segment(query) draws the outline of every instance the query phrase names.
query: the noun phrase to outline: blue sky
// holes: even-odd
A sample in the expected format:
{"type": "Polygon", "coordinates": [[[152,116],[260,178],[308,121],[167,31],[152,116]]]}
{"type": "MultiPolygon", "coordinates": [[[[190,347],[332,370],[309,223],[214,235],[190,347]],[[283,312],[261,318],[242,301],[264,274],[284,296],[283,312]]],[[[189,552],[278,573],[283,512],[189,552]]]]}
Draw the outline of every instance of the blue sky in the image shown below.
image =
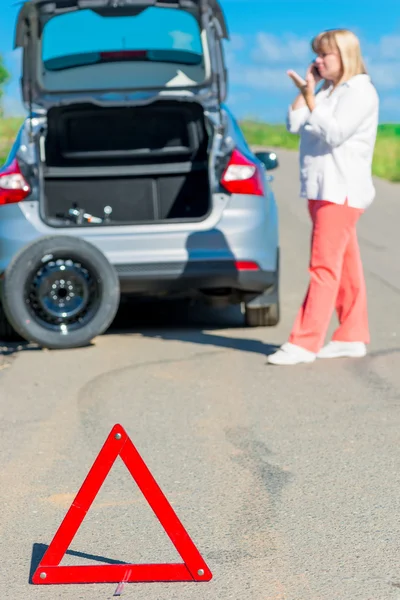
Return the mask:
{"type": "MultiPolygon", "coordinates": [[[[371,75],[381,97],[381,122],[400,122],[400,0],[334,0],[322,2],[318,0],[222,0],[232,39],[226,46],[227,60],[230,73],[230,89],[228,103],[239,117],[252,117],[271,122],[283,122],[287,106],[295,92],[293,85],[285,73],[288,68],[294,68],[303,74],[312,56],[309,42],[314,35],[324,29],[336,27],[351,28],[361,39],[363,52],[371,75]]],[[[17,114],[22,112],[19,88],[20,66],[20,56],[12,50],[13,46],[14,28],[18,7],[9,0],[2,0],[2,14],[0,22],[0,51],[14,78],[6,90],[5,106],[7,114],[17,114]]]]}

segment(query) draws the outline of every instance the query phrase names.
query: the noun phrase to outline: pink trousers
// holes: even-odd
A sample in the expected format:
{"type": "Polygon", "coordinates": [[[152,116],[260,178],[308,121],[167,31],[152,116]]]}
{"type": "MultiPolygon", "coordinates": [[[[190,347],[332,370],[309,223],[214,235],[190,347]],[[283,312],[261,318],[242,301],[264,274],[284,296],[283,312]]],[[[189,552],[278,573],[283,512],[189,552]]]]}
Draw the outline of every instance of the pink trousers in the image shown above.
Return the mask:
{"type": "Polygon", "coordinates": [[[311,254],[309,270],[310,276],[310,284],[303,304],[296,318],[289,341],[316,354],[323,346],[334,310],[336,310],[340,325],[334,333],[333,340],[342,341],[370,342],[368,321],[366,288],[356,231],[356,224],[363,210],[341,205],[319,200],[309,200],[309,210],[313,224],[311,254]]]}

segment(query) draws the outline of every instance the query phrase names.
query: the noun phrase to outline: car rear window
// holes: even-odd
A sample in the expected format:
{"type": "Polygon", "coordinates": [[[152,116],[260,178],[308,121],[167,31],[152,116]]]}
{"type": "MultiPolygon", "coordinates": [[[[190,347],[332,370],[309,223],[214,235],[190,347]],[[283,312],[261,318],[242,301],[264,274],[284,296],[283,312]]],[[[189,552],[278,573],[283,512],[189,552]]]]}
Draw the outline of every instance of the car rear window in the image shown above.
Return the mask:
{"type": "Polygon", "coordinates": [[[140,90],[174,88],[189,88],[203,83],[208,76],[208,59],[203,52],[204,42],[198,21],[194,16],[184,10],[159,7],[149,7],[132,16],[110,16],[100,14],[91,9],[84,9],[55,16],[44,25],[41,41],[41,63],[37,76],[43,90],[54,93],[109,92],[124,90],[140,90]]]}
{"type": "MultiPolygon", "coordinates": [[[[129,58],[128,51],[149,50],[170,51],[169,58],[177,57],[177,62],[188,60],[190,62],[190,55],[202,56],[201,32],[197,20],[190,14],[182,10],[154,7],[150,7],[133,16],[103,16],[89,9],[64,14],[53,18],[45,25],[42,37],[42,59],[49,70],[63,63],[53,59],[78,55],[78,64],[86,65],[84,54],[89,55],[89,62],[98,53],[124,51],[129,58]]],[[[162,52],[157,54],[162,59],[162,52]]]]}

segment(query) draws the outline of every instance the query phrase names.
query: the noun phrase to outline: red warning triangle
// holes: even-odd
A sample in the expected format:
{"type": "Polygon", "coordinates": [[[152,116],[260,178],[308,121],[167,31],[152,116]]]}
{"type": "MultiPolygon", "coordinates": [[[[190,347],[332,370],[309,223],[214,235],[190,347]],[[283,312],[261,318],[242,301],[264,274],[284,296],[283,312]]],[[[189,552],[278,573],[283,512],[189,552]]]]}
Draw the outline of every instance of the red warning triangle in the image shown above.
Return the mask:
{"type": "Polygon", "coordinates": [[[105,583],[136,582],[168,582],[211,581],[212,574],[180,521],[122,426],[115,425],[98,455],[84,482],[36,570],[32,578],[33,584],[105,583]],[[78,530],[118,456],[122,459],[181,557],[184,564],[138,564],[70,566],[60,566],[60,563],[78,530]]]}

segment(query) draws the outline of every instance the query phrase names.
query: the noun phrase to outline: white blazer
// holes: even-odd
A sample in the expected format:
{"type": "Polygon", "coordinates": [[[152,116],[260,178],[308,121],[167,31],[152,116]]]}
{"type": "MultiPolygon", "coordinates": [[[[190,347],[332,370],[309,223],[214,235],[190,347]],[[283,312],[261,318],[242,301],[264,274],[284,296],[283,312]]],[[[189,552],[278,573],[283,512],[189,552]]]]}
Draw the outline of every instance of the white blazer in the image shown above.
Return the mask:
{"type": "Polygon", "coordinates": [[[292,133],[300,133],[300,166],[301,196],[313,200],[324,200],[343,205],[347,199],[349,206],[356,208],[365,209],[371,204],[375,197],[375,191],[371,170],[379,116],[379,98],[369,76],[364,74],[355,76],[332,91],[332,86],[316,94],[316,107],[311,113],[307,106],[294,111],[290,106],[287,117],[287,130],[292,133]]]}

